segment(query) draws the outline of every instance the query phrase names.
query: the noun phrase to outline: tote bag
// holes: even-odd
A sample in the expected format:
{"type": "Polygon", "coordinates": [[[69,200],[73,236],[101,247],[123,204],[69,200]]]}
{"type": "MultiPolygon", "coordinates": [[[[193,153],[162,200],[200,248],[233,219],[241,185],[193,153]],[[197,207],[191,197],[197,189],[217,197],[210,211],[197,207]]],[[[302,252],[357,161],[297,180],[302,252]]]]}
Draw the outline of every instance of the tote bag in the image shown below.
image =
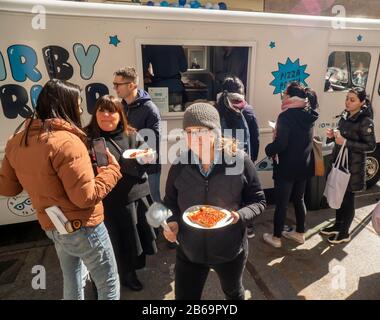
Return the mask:
{"type": "Polygon", "coordinates": [[[318,136],[314,136],[313,138],[312,145],[312,149],[314,160],[314,169],[315,167],[314,174],[316,176],[324,176],[325,172],[324,159],[323,160],[322,147],[322,141],[320,137],[318,136]]]}
{"type": "Polygon", "coordinates": [[[380,201],[379,201],[374,209],[372,213],[372,225],[374,229],[380,237],[380,201]]]}
{"type": "Polygon", "coordinates": [[[327,199],[329,206],[334,209],[339,209],[341,206],[350,178],[350,173],[348,167],[348,149],[346,148],[344,143],[341,148],[339,152],[338,156],[327,178],[324,195],[327,199]]]}

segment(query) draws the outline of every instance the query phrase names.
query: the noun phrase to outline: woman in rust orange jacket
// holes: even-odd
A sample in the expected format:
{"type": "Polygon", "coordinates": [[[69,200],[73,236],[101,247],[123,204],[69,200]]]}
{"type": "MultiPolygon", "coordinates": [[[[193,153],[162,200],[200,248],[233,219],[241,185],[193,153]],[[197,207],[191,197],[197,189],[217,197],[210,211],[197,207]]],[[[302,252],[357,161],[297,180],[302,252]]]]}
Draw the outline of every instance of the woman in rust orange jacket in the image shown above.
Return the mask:
{"type": "Polygon", "coordinates": [[[31,118],[26,121],[25,129],[11,137],[6,146],[5,154],[0,171],[0,195],[15,196],[24,190],[29,194],[40,224],[54,243],[63,273],[65,299],[83,299],[82,277],[83,273],[82,261],[87,268],[98,290],[98,299],[119,299],[119,281],[113,249],[106,229],[103,223],[103,209],[102,200],[116,184],[121,176],[117,161],[109,154],[109,166],[100,168],[99,173],[95,178],[90,158],[84,141],[86,136],[81,129],[80,112],[80,88],[70,83],[54,79],[47,82],[39,95],[35,112],[31,118]],[[61,235],[55,228],[45,210],[46,208],[57,205],[76,230],[61,235]]]}

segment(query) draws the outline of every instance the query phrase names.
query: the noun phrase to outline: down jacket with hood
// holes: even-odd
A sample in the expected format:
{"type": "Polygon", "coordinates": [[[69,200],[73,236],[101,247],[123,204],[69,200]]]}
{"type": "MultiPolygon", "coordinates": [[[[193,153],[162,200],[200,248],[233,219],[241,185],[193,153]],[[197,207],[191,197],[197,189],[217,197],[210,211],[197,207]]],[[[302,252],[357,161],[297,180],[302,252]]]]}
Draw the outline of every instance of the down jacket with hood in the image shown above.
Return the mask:
{"type": "Polygon", "coordinates": [[[303,180],[312,175],[312,168],[313,164],[311,160],[312,143],[314,122],[318,119],[318,113],[310,108],[290,108],[279,115],[276,126],[277,133],[274,141],[266,146],[265,152],[268,157],[278,156],[278,161],[274,161],[273,178],[276,179],[278,178],[286,180],[303,180]]]}
{"type": "MultiPolygon", "coordinates": [[[[346,146],[348,150],[349,168],[350,174],[351,174],[347,191],[355,192],[365,190],[365,175],[366,153],[374,151],[376,147],[376,140],[374,132],[374,125],[371,116],[370,108],[362,107],[360,111],[351,117],[350,118],[348,112],[344,111],[341,115],[337,128],[342,136],[346,139],[346,146]]],[[[336,144],[333,151],[333,159],[335,162],[341,146],[336,144]]],[[[328,139],[327,143],[335,140],[333,139],[328,139]]]]}
{"type": "Polygon", "coordinates": [[[23,144],[24,130],[16,134],[6,143],[5,154],[0,170],[0,195],[14,197],[24,190],[29,194],[33,206],[36,210],[39,222],[44,230],[54,230],[54,227],[44,209],[54,205],[59,206],[69,221],[76,220],[81,220],[83,226],[92,227],[97,225],[104,220],[102,200],[112,189],[121,177],[118,164],[111,164],[95,177],[88,151],[83,141],[83,132],[61,119],[52,119],[44,121],[34,119],[28,134],[28,147],[23,144]]]}

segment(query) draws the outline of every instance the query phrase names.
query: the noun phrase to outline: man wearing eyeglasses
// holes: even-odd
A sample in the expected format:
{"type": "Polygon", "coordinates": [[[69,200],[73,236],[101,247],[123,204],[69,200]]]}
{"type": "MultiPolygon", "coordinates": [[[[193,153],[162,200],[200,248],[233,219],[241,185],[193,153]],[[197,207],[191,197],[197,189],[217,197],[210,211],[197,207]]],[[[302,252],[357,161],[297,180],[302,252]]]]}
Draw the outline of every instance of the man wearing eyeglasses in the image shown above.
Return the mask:
{"type": "Polygon", "coordinates": [[[151,194],[153,201],[157,202],[161,202],[160,189],[160,180],[161,166],[159,160],[159,148],[161,125],[161,120],[158,108],[153,102],[149,94],[143,90],[138,88],[139,79],[135,69],[132,67],[125,67],[125,68],[118,70],[114,73],[113,87],[119,98],[121,98],[124,106],[127,119],[130,125],[139,131],[143,129],[151,129],[154,133],[155,141],[150,141],[149,137],[147,142],[150,147],[157,151],[157,155],[156,164],[150,165],[147,171],[151,194]]]}

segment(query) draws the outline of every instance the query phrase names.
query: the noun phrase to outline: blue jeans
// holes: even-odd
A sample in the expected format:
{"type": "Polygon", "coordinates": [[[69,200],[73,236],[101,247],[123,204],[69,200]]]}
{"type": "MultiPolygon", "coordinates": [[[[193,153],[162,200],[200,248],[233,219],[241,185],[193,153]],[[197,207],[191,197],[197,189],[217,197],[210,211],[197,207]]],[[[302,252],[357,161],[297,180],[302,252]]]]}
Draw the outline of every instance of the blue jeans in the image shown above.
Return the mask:
{"type": "Polygon", "coordinates": [[[148,181],[149,183],[151,196],[154,202],[161,202],[160,187],[160,180],[161,172],[159,172],[157,173],[149,174],[148,177],[148,181]]]}
{"type": "Polygon", "coordinates": [[[82,264],[87,268],[97,288],[99,300],[118,300],[120,297],[120,286],[117,266],[112,245],[105,225],[102,223],[94,227],[83,227],[77,231],[65,235],[61,235],[56,231],[46,231],[47,236],[54,241],[55,246],[63,274],[64,300],[84,300],[83,278],[85,271],[82,264]]]}

